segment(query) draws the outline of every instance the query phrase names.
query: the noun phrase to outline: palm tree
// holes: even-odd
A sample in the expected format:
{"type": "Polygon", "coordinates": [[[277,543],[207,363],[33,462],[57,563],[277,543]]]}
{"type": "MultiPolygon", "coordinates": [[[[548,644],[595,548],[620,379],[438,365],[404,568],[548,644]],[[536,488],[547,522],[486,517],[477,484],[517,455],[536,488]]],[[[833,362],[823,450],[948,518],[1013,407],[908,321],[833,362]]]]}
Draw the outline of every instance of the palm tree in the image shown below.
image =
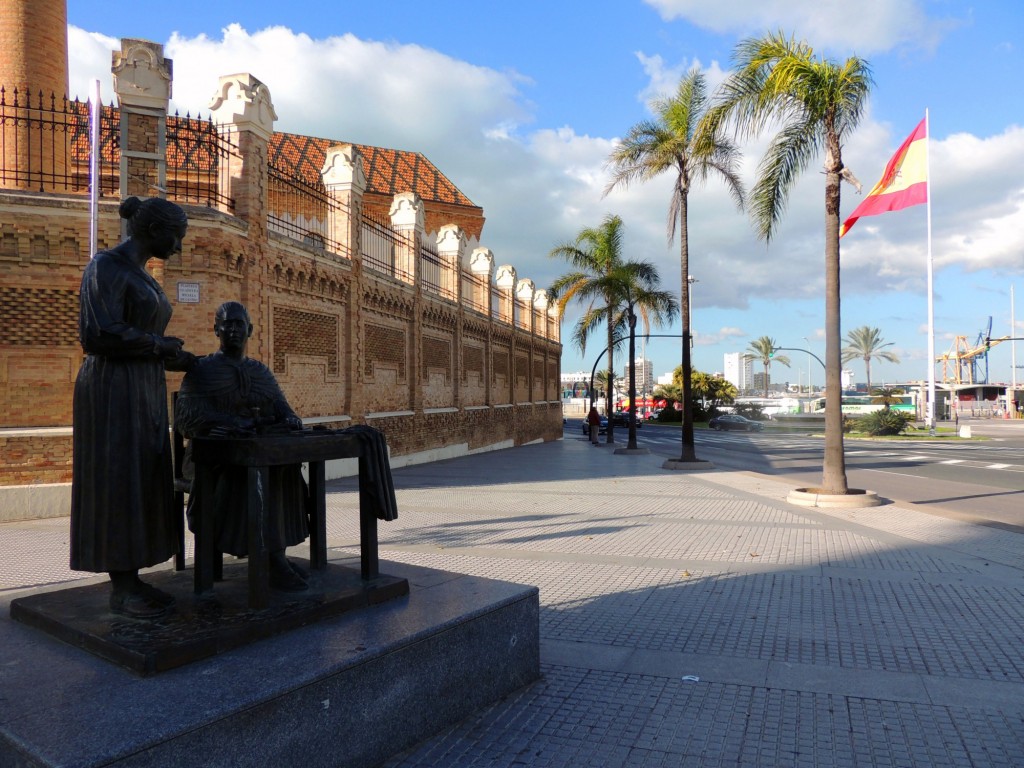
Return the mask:
{"type": "Polygon", "coordinates": [[[873,390],[869,390],[873,396],[872,403],[882,403],[883,409],[887,411],[891,409],[891,405],[900,401],[900,396],[904,394],[902,388],[888,387],[880,387],[873,390]]]}
{"type": "Polygon", "coordinates": [[[845,363],[858,358],[863,359],[866,370],[867,390],[871,393],[871,359],[880,359],[899,364],[899,358],[893,353],[884,348],[892,345],[892,342],[883,343],[879,329],[866,326],[862,326],[848,332],[846,340],[847,346],[842,349],[842,362],[845,363]]]}
{"type": "Polygon", "coordinates": [[[738,395],[738,390],[734,384],[722,378],[716,377],[712,377],[707,395],[709,407],[717,412],[720,405],[733,403],[738,395]]]}
{"type": "MultiPolygon", "coordinates": [[[[614,370],[614,323],[613,318],[616,301],[609,295],[595,295],[592,287],[622,262],[622,237],[623,223],[620,217],[608,213],[599,227],[582,229],[573,242],[557,246],[548,254],[554,258],[563,258],[573,267],[573,271],[556,279],[549,287],[549,294],[556,302],[560,317],[564,315],[568,303],[574,299],[584,301],[589,298],[589,303],[585,317],[594,313],[603,317],[607,325],[607,360],[608,370],[614,370]]],[[[581,352],[585,352],[587,340],[592,327],[581,318],[576,327],[572,337],[581,352]],[[586,333],[581,332],[586,327],[586,333]]],[[[612,388],[609,383],[606,392],[606,413],[611,416],[612,388]]],[[[613,430],[610,420],[606,436],[607,443],[613,442],[613,430]]]]}
{"type": "Polygon", "coordinates": [[[682,403],[682,383],[681,366],[677,366],[673,371],[672,378],[672,382],[667,384],[659,384],[654,387],[653,396],[657,399],[663,399],[672,401],[672,403],[682,403]]]}
{"type": "Polygon", "coordinates": [[[614,394],[616,384],[617,376],[611,369],[606,369],[597,372],[595,378],[595,391],[600,395],[607,397],[609,393],[614,394]]]}
{"type": "Polygon", "coordinates": [[[694,370],[693,375],[693,389],[695,395],[701,398],[709,412],[716,411],[720,405],[733,402],[737,394],[736,386],[722,378],[694,370]]]}
{"type": "Polygon", "coordinates": [[[815,56],[812,47],[778,33],[740,41],[733,55],[735,70],[725,80],[702,130],[716,132],[723,124],[732,123],[742,137],[755,136],[770,126],[780,126],[761,161],[753,193],[752,213],[759,236],[769,242],[783,214],[789,193],[800,175],[823,150],[825,157],[825,283],[826,389],[826,420],[822,491],[829,494],[848,494],[842,433],[841,391],[840,254],[839,239],[840,179],[857,183],[842,161],[842,144],[862,118],[872,83],[869,64],[855,56],[840,62],[815,56]]]}
{"type": "MultiPolygon", "coordinates": [[[[637,318],[642,319],[644,332],[649,334],[651,321],[657,325],[674,320],[679,308],[678,304],[669,293],[658,289],[660,277],[656,268],[648,262],[629,261],[616,267],[593,288],[595,292],[604,290],[606,294],[614,296],[619,302],[613,321],[617,330],[625,324],[629,334],[629,360],[635,361],[635,337],[637,318]]],[[[636,373],[635,364],[631,363],[629,367],[629,428],[627,449],[636,449],[636,373]]]]}
{"type": "Polygon", "coordinates": [[[648,181],[668,171],[675,176],[668,220],[668,240],[672,242],[678,225],[680,248],[682,337],[682,397],[683,413],[681,461],[697,461],[694,442],[691,396],[689,269],[687,205],[691,184],[705,181],[713,172],[723,178],[738,205],[743,206],[744,190],[737,171],[738,153],[735,146],[715,131],[697,131],[708,104],[705,77],[694,67],[682,78],[674,96],[653,101],[650,106],[656,118],[633,125],[608,158],[612,176],[604,194],[621,185],[625,187],[635,181],[648,181]]]}
{"type": "Polygon", "coordinates": [[[769,374],[770,366],[774,361],[786,366],[790,366],[790,360],[787,356],[774,354],[777,345],[775,340],[767,336],[762,336],[748,344],[748,351],[743,354],[744,360],[758,360],[762,363],[763,371],[764,396],[768,398],[769,374]]]}
{"type": "MultiPolygon", "coordinates": [[[[724,404],[733,403],[739,392],[734,385],[726,380],[694,369],[691,373],[692,377],[692,396],[704,398],[709,409],[715,409],[724,404]]],[[[653,393],[654,397],[681,403],[682,373],[682,366],[677,366],[672,373],[672,384],[660,384],[656,386],[653,393]]]]}

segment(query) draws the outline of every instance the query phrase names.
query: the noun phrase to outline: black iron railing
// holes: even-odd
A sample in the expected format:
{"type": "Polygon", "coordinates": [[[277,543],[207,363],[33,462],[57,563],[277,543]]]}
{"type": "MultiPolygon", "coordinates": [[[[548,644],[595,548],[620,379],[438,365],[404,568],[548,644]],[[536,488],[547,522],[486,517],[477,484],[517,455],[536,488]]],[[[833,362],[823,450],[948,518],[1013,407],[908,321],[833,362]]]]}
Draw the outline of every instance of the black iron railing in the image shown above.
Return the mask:
{"type": "Polygon", "coordinates": [[[390,222],[381,220],[364,211],[361,225],[362,229],[361,236],[362,264],[367,268],[380,273],[409,282],[414,277],[405,269],[401,268],[398,257],[398,251],[408,247],[406,239],[392,228],[390,222]]]}
{"type": "Polygon", "coordinates": [[[212,119],[193,118],[188,113],[184,118],[176,114],[167,118],[166,134],[167,142],[167,196],[178,202],[203,205],[230,213],[234,213],[234,199],[229,195],[231,160],[239,156],[238,148],[232,141],[228,132],[219,129],[212,119]]]}
{"type": "MultiPolygon", "coordinates": [[[[41,93],[35,94],[0,86],[0,188],[67,194],[87,194],[89,190],[90,120],[89,103],[41,93]]],[[[100,109],[100,193],[116,195],[118,190],[117,169],[120,154],[117,130],[117,110],[111,106],[100,109]]]]}
{"type": "Polygon", "coordinates": [[[352,255],[347,245],[332,237],[331,222],[337,217],[347,216],[347,209],[331,198],[322,184],[314,184],[291,175],[270,164],[268,168],[268,228],[317,249],[349,259],[352,255]]]}

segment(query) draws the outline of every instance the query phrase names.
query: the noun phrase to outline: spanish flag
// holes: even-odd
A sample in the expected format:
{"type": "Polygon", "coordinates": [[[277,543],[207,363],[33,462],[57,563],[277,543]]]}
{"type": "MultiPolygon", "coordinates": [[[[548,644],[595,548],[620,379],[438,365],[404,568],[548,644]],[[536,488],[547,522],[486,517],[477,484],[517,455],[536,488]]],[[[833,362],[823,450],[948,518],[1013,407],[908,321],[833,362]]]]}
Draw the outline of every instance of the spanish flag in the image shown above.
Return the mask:
{"type": "Polygon", "coordinates": [[[903,143],[888,163],[881,179],[861,203],[843,223],[840,229],[840,237],[844,236],[861,216],[869,216],[902,209],[914,205],[926,203],[928,195],[926,142],[927,138],[926,119],[923,119],[908,138],[903,143]]]}

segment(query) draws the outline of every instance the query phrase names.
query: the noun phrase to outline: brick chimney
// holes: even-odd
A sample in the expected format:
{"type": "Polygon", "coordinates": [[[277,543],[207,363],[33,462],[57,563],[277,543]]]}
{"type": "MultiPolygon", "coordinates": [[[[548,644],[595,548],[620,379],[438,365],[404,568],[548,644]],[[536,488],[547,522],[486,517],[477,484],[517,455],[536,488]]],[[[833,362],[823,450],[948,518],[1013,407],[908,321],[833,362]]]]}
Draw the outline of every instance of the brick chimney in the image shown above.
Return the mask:
{"type": "Polygon", "coordinates": [[[63,100],[68,94],[67,0],[1,0],[0,5],[0,85],[4,90],[5,111],[18,104],[17,117],[19,122],[4,132],[0,187],[49,191],[64,179],[66,171],[66,145],[61,142],[53,143],[55,136],[51,131],[48,144],[38,121],[53,119],[49,109],[63,110],[63,100]]]}
{"type": "Polygon", "coordinates": [[[9,104],[14,87],[22,94],[28,89],[35,97],[41,91],[48,99],[52,92],[59,100],[68,94],[67,0],[4,0],[0,5],[0,83],[6,90],[9,104]]]}

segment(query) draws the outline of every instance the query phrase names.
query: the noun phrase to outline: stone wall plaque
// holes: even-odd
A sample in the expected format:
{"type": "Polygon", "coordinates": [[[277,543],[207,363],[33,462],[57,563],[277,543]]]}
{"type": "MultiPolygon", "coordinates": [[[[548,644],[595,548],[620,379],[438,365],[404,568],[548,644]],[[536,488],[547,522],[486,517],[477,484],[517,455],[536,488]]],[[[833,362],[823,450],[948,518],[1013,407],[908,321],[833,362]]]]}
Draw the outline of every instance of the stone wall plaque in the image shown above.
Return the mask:
{"type": "Polygon", "coordinates": [[[189,304],[196,304],[200,303],[200,284],[196,282],[177,282],[177,299],[178,303],[189,304]]]}

